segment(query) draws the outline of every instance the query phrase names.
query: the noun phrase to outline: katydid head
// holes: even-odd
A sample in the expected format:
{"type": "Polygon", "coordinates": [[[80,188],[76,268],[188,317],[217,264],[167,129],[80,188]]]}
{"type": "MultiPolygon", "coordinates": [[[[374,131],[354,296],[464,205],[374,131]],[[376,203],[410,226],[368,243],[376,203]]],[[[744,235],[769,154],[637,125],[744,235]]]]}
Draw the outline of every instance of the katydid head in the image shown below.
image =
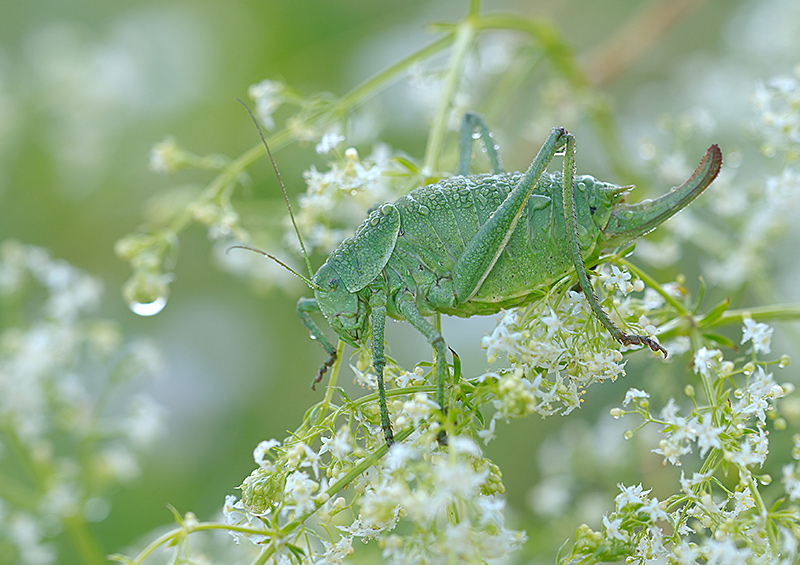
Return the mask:
{"type": "Polygon", "coordinates": [[[712,145],[707,151],[694,173],[683,184],[654,200],[647,200],[631,205],[620,202],[611,209],[605,226],[601,226],[605,247],[614,247],[628,242],[651,231],[685,207],[709,186],[719,173],[722,162],[722,153],[717,145],[712,145]]]}
{"type": "Polygon", "coordinates": [[[326,261],[311,279],[314,289],[316,302],[332,329],[347,343],[358,348],[357,342],[363,335],[366,324],[366,310],[360,307],[358,294],[349,291],[334,268],[326,261]]]}

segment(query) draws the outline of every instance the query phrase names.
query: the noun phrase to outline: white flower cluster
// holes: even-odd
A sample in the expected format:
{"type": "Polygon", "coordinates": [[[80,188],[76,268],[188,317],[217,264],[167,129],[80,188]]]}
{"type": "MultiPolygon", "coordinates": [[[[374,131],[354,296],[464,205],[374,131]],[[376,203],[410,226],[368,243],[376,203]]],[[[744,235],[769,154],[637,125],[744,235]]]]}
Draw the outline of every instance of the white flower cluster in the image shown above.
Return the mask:
{"type": "MultiPolygon", "coordinates": [[[[307,185],[306,193],[299,199],[299,210],[296,214],[296,220],[308,251],[317,250],[327,253],[337,246],[341,241],[354,232],[355,228],[366,216],[371,207],[392,199],[393,195],[384,176],[388,161],[388,151],[382,147],[365,160],[361,159],[357,150],[351,147],[344,152],[343,158],[330,162],[328,171],[318,171],[314,165],[303,174],[307,185]]],[[[324,135],[317,150],[325,154],[336,144],[345,140],[341,135],[324,135]]],[[[298,248],[297,236],[287,217],[285,241],[292,248],[298,248]]]]}
{"type": "MultiPolygon", "coordinates": [[[[494,363],[502,353],[512,363],[510,369],[486,373],[479,379],[487,386],[492,385],[495,395],[494,406],[497,411],[483,437],[487,440],[493,436],[494,419],[526,416],[535,413],[545,416],[560,412],[566,414],[580,406],[582,391],[594,383],[612,380],[625,375],[625,365],[620,345],[612,340],[591,311],[583,293],[567,290],[534,303],[523,310],[512,309],[505,312],[492,333],[484,337],[481,344],[487,351],[488,363],[494,363]]],[[[658,331],[645,315],[664,304],[647,293],[641,299],[626,295],[632,291],[641,292],[644,288],[641,280],[633,280],[627,269],[613,265],[600,268],[598,278],[606,289],[623,295],[611,294],[605,302],[607,307],[613,305],[613,311],[627,321],[627,331],[652,335],[658,331]]]]}
{"type": "MultiPolygon", "coordinates": [[[[773,537],[781,551],[780,556],[765,553],[764,546],[756,542],[750,547],[743,547],[735,541],[737,532],[735,521],[741,514],[755,506],[755,500],[749,486],[731,497],[733,508],[725,511],[725,504],[716,503],[706,489],[709,483],[710,473],[696,473],[688,480],[682,473],[680,482],[685,499],[696,503],[689,510],[671,500],[661,502],[640,484],[636,486],[618,485],[620,493],[616,498],[616,510],[602,519],[603,532],[594,532],[584,525],[578,530],[579,540],[583,542],[582,554],[594,550],[610,560],[620,559],[632,553],[647,561],[656,560],[679,564],[692,564],[703,558],[704,563],[720,565],[735,563],[793,563],[798,554],[798,545],[794,534],[789,528],[779,528],[773,537]],[[688,536],[702,528],[713,528],[722,522],[730,528],[718,530],[724,535],[700,538],[699,542],[689,541],[688,536]],[[695,529],[686,524],[686,516],[696,519],[695,529]]],[[[757,533],[766,533],[748,528],[748,536],[758,537],[757,533]]]]}
{"type": "MultiPolygon", "coordinates": [[[[650,420],[665,426],[661,432],[667,435],[653,451],[665,457],[663,461],[680,466],[680,457],[691,452],[693,442],[697,443],[703,458],[711,447],[723,451],[725,459],[740,467],[740,473],[749,474],[747,467],[753,465],[762,466],[768,453],[768,441],[765,429],[768,413],[774,410],[774,402],[795,390],[789,382],[781,386],[775,382],[772,373],[767,373],[761,364],[752,368],[746,365],[742,371],[748,376],[746,386],[733,391],[733,398],[728,400],[729,409],[724,416],[717,411],[701,413],[696,407],[688,417],[679,416],[679,408],[672,398],[661,411],[660,418],[650,420]],[[745,426],[755,418],[756,433],[744,433],[745,426]],[[726,445],[722,444],[722,437],[728,438],[726,445]]],[[[714,380],[731,376],[734,369],[733,363],[724,361],[719,350],[701,347],[694,356],[695,372],[707,379],[714,380]]],[[[745,317],[743,342],[753,336],[754,328],[760,326],[759,332],[767,337],[758,342],[762,351],[769,351],[769,336],[773,330],[764,323],[757,324],[745,317]]]]}
{"type": "MultiPolygon", "coordinates": [[[[342,427],[333,435],[321,434],[317,451],[294,436],[282,444],[274,440],[262,442],[255,450],[254,457],[259,466],[242,484],[242,500],[227,496],[224,509],[225,522],[239,528],[231,534],[238,539],[246,538],[257,544],[271,544],[276,562],[286,557],[287,546],[302,547],[306,556],[301,563],[341,563],[343,558],[354,552],[354,539],[377,540],[386,562],[396,563],[457,562],[496,562],[519,548],[526,538],[524,533],[507,529],[504,520],[503,486],[496,466],[484,458],[477,444],[466,436],[450,436],[445,447],[438,441],[436,433],[416,433],[405,442],[395,444],[381,460],[375,460],[359,445],[364,441],[353,435],[348,427],[342,427]],[[338,494],[343,483],[352,485],[344,497],[338,494]],[[323,528],[313,528],[309,522],[322,522],[323,528]]],[[[431,402],[425,398],[417,398],[418,404],[426,407],[431,402]]]]}
{"type": "MultiPolygon", "coordinates": [[[[798,556],[797,532],[800,526],[790,512],[784,519],[767,520],[767,507],[759,490],[759,481],[766,485],[770,479],[753,474],[764,466],[769,452],[768,422],[778,420],[775,402],[794,391],[792,384],[779,385],[754,355],[769,352],[772,328],[744,316],[742,343],[753,341],[753,359],[737,370],[735,363],[724,359],[720,350],[701,347],[694,355],[694,371],[704,383],[703,390],[715,393],[704,405],[696,398],[694,387],[688,386],[685,393],[693,400],[690,413],[685,415],[672,397],[657,417],[650,416],[650,394],[638,389],[629,389],[622,406],[635,405],[631,413],[620,407],[611,411],[615,419],[634,412],[641,415],[646,422],[660,425],[663,438],[653,452],[663,457],[664,464],[681,465],[683,457],[691,453],[695,444],[704,463],[700,472],[693,472],[690,479],[681,471],[680,492],[661,503],[640,486],[620,488],[615,511],[604,517],[602,531],[594,532],[584,527],[572,555],[584,555],[593,549],[614,557],[635,555],[644,560],[659,560],[672,563],[748,563],[795,563],[798,556]],[[724,466],[727,476],[733,468],[739,483],[729,489],[716,475],[724,466]],[[742,387],[733,388],[734,379],[743,376],[745,381],[742,387]]],[[[800,483],[797,464],[783,466],[783,482],[789,500],[800,499],[800,483]]],[[[795,460],[800,459],[800,438],[796,438],[795,460]]]]}
{"type": "Polygon", "coordinates": [[[782,480],[786,493],[792,501],[800,500],[800,435],[794,436],[794,447],[792,451],[792,456],[795,462],[784,465],[782,469],[782,480]]]}
{"type": "Polygon", "coordinates": [[[101,283],[65,262],[51,258],[45,250],[10,240],[0,243],[0,323],[15,326],[0,326],[0,419],[2,423],[0,475],[17,477],[17,487],[0,493],[0,545],[7,543],[19,552],[20,563],[54,563],[58,558],[45,539],[65,528],[65,523],[82,528],[87,521],[103,520],[110,509],[105,497],[110,486],[136,478],[139,473],[136,452],[150,444],[161,430],[162,410],[148,397],[130,393],[131,380],[156,376],[161,370],[162,362],[158,350],[147,341],[125,343],[118,327],[111,322],[87,315],[100,304],[101,283]],[[125,383],[125,395],[116,389],[125,383]]]}
{"type": "Polygon", "coordinates": [[[775,76],[764,82],[758,82],[753,95],[753,102],[764,130],[766,141],[764,149],[769,156],[774,155],[779,149],[797,147],[800,142],[800,66],[794,76],[786,75],[775,76]]]}
{"type": "Polygon", "coordinates": [[[261,82],[251,85],[248,89],[248,95],[256,104],[255,112],[258,117],[260,122],[268,129],[273,129],[275,125],[273,114],[285,101],[285,95],[286,87],[282,83],[264,78],[261,82]]]}

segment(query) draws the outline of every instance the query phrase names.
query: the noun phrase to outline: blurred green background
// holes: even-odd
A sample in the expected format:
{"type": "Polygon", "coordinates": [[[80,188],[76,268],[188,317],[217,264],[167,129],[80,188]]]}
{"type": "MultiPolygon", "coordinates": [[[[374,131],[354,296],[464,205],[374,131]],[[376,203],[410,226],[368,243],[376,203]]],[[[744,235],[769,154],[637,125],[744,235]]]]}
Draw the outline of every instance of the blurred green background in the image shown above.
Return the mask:
{"type": "MultiPolygon", "coordinates": [[[[38,245],[105,281],[103,315],[121,322],[129,336],[151,336],[163,349],[167,362],[166,374],[147,391],[167,410],[165,433],[141,463],[141,477],[113,492],[109,517],[91,526],[107,552],[124,550],[158,526],[172,522],[166,504],[210,519],[253,467],[252,449],[261,439],[280,437],[298,424],[304,409],[321,397],[308,386],[324,356],[296,318],[293,305],[303,291],[254,293],[247,284],[215,268],[205,230],[196,227],[183,234],[168,306],[152,319],[135,316],[122,300],[120,289],[131,270],[113,254],[114,241],[138,228],[148,199],[175,185],[208,183],[210,175],[190,170],[168,178],[147,170],[149,148],[170,134],[196,154],[221,153],[235,158],[257,142],[256,132],[235,97],[245,98],[248,86],[265,78],[281,79],[304,94],[325,91],[340,94],[435,38],[424,30],[427,23],[458,20],[467,10],[466,1],[363,1],[223,2],[195,1],[122,2],[49,1],[0,3],[0,236],[38,245]]],[[[634,168],[639,160],[635,137],[661,118],[697,105],[718,122],[715,139],[697,139],[696,156],[711,142],[738,146],[728,132],[748,130],[745,109],[756,80],[792,71],[800,52],[800,10],[796,1],[709,0],[673,4],[693,7],[667,27],[652,46],[639,53],[646,37],[628,47],[637,60],[627,65],[625,47],[611,60],[621,63],[621,73],[606,76],[599,88],[623,132],[634,168]]],[[[599,432],[593,423],[621,398],[650,360],[630,362],[628,378],[587,395],[588,409],[564,419],[518,421],[498,428],[498,439],[487,448],[503,470],[511,508],[536,543],[535,521],[549,518],[529,505],[530,490],[547,472],[557,479],[559,468],[547,468],[566,442],[605,443],[610,466],[626,425],[607,421],[599,432]],[[541,439],[551,432],[550,443],[541,449],[541,439]]],[[[550,20],[586,65],[596,61],[597,47],[614,37],[648,1],[486,1],[482,11],[508,11],[550,20]]],[[[388,94],[382,103],[381,139],[418,158],[423,154],[427,123],[418,110],[405,113],[402,96],[388,94]]],[[[508,169],[525,168],[542,140],[520,138],[526,99],[518,98],[493,116],[508,169]]],[[[539,123],[568,125],[578,137],[581,170],[609,176],[595,137],[564,107],[564,113],[535,117],[539,123]]],[[[486,363],[476,344],[495,319],[445,321],[447,342],[479,368],[486,363]]],[[[291,146],[275,153],[290,194],[304,191],[301,171],[325,161],[309,147],[291,146]]],[[[410,365],[431,355],[422,337],[395,323],[388,336],[393,355],[410,365]]],[[[250,170],[253,196],[274,199],[278,190],[269,164],[262,159],[250,170]]],[[[586,513],[608,508],[611,499],[583,497],[586,513]]],[[[798,300],[796,284],[778,283],[782,301],[798,300]]],[[[790,282],[797,266],[783,264],[775,276],[790,282]]],[[[579,523],[566,519],[560,531],[566,539],[579,523]]],[[[663,471],[658,457],[653,456],[650,478],[663,471]]],[[[562,541],[544,540],[541,546],[556,548],[562,541]]],[[[691,279],[698,267],[688,264],[685,271],[691,279]]],[[[531,83],[531,98],[543,96],[531,83]]],[[[684,383],[676,383],[671,394],[679,394],[684,383]]]]}

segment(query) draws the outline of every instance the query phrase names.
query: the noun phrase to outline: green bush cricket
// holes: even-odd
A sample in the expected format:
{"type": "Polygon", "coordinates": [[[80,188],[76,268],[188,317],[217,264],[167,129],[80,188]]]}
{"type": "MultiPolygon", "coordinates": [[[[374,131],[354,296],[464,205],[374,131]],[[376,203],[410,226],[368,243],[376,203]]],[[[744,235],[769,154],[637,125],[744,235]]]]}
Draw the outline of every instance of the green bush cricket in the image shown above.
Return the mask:
{"type": "Polygon", "coordinates": [[[615,325],[601,307],[590,285],[584,262],[597,260],[603,250],[617,247],[651,231],[685,207],[716,179],[723,157],[717,144],[710,147],[689,179],[660,198],[631,205],[622,203],[630,187],[603,182],[587,175],[576,176],[576,139],[562,127],[554,127],[526,172],[503,173],[493,139],[482,116],[467,113],[461,131],[458,175],[414,190],[395,201],[375,208],[350,238],[344,240],[310,279],[296,273],[314,290],[315,298],[300,298],[296,309],[304,325],[329,354],[314,382],[319,382],[336,360],[336,350],[309,315],[320,311],[341,340],[357,348],[370,333],[372,361],[378,384],[381,425],[388,446],[394,441],[386,400],[384,380],[384,330],[387,316],[408,322],[426,338],[436,352],[437,400],[441,409],[445,409],[446,345],[441,334],[425,317],[437,313],[465,317],[491,314],[528,303],[573,270],[594,314],[615,339],[625,345],[645,345],[666,356],[666,350],[649,336],[626,334],[615,325]],[[473,133],[478,129],[494,172],[488,174],[469,175],[473,133]],[[564,153],[563,172],[547,174],[546,169],[555,156],[564,153]]]}

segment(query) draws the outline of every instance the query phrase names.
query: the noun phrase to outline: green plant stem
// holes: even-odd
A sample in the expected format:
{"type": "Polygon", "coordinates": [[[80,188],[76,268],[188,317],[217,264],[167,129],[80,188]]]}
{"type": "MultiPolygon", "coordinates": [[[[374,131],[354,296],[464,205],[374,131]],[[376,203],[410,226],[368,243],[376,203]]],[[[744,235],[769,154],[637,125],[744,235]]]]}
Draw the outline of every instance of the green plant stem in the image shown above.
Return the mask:
{"type": "MultiPolygon", "coordinates": [[[[237,532],[250,535],[264,534],[263,530],[215,522],[202,522],[194,524],[190,529],[184,526],[170,530],[158,537],[145,547],[136,557],[131,560],[123,561],[132,565],[138,565],[142,563],[160,547],[166,544],[170,544],[178,541],[180,537],[198,531],[212,531],[217,530],[237,532]]],[[[104,560],[103,563],[108,562],[104,560]]]]}
{"type": "MultiPolygon", "coordinates": [[[[390,82],[418,61],[426,59],[450,45],[452,41],[452,35],[446,35],[412,54],[362,83],[340,99],[331,107],[312,114],[311,121],[320,121],[326,123],[344,114],[384,85],[390,82]]],[[[230,163],[211,182],[197,201],[210,201],[215,199],[228,187],[235,183],[244,171],[257,160],[266,154],[266,150],[261,143],[255,145],[230,163]]],[[[287,144],[292,138],[291,130],[284,128],[266,138],[271,148],[277,149],[287,144]]],[[[192,212],[188,209],[175,217],[169,226],[168,231],[178,233],[184,230],[192,220],[192,212]]]]}
{"type": "Polygon", "coordinates": [[[323,402],[323,415],[327,412],[330,406],[337,382],[343,356],[344,348],[345,344],[343,340],[339,340],[337,350],[337,357],[334,365],[330,373],[328,384],[323,402]]]}
{"type": "Polygon", "coordinates": [[[438,171],[446,133],[448,117],[462,77],[467,53],[473,45],[476,34],[475,18],[468,16],[457,26],[453,46],[453,52],[451,56],[444,82],[439,106],[435,114],[428,138],[422,170],[429,174],[438,171]]]}
{"type": "Polygon", "coordinates": [[[795,321],[800,320],[800,305],[796,304],[784,304],[747,308],[743,308],[732,310],[728,310],[721,315],[720,318],[709,324],[708,327],[715,327],[737,323],[741,323],[746,318],[752,318],[759,321],[795,321]]]}
{"type": "Polygon", "coordinates": [[[95,538],[90,531],[87,524],[79,510],[78,512],[70,516],[63,517],[61,521],[71,541],[76,548],[81,558],[84,565],[102,565],[107,563],[106,557],[102,549],[95,538]]]}
{"type": "MultiPolygon", "coordinates": [[[[6,429],[6,444],[11,446],[22,464],[29,474],[36,486],[26,495],[27,501],[19,501],[21,507],[33,511],[31,507],[31,501],[37,501],[33,504],[38,504],[41,498],[41,494],[47,492],[50,479],[56,472],[51,459],[40,459],[33,456],[28,448],[28,444],[20,440],[14,430],[6,429]]],[[[90,565],[106,563],[105,554],[89,530],[79,508],[74,515],[59,516],[60,522],[84,563],[90,565]]],[[[15,495],[3,496],[5,500],[13,501],[23,495],[25,491],[20,491],[15,495]]]]}

